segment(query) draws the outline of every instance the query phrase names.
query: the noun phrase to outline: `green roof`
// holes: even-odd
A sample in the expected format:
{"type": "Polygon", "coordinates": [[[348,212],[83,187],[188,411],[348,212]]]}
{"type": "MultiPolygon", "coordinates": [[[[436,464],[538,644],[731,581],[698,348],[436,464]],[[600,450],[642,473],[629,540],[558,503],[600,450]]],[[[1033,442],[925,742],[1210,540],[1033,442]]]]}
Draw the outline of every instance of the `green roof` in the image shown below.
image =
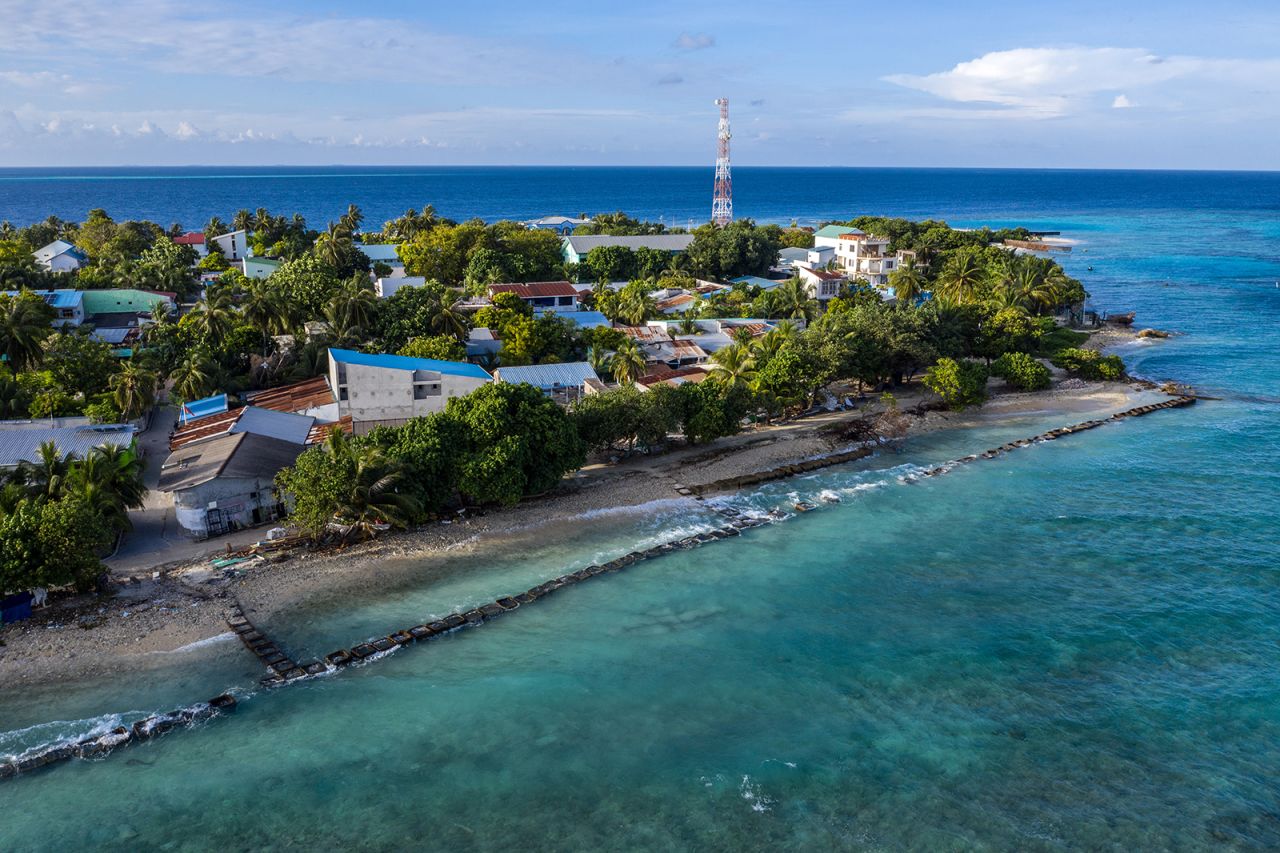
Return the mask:
{"type": "Polygon", "coordinates": [[[83,311],[88,316],[107,313],[148,313],[152,311],[155,304],[169,301],[169,297],[157,293],[134,289],[97,289],[83,291],[83,311]]]}
{"type": "Polygon", "coordinates": [[[833,224],[834,225],[827,225],[815,232],[815,237],[834,238],[847,233],[863,233],[858,229],[850,226],[833,224]]]}

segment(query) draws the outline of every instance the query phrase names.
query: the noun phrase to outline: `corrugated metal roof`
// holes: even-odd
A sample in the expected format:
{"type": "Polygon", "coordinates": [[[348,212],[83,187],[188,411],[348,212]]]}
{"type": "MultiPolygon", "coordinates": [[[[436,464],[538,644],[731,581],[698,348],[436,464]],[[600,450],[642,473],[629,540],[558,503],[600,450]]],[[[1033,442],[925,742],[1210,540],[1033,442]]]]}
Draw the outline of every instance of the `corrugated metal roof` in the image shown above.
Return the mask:
{"type": "Polygon", "coordinates": [[[180,410],[180,418],[184,423],[211,415],[228,411],[229,401],[226,394],[219,394],[193,401],[183,404],[180,410]]]}
{"type": "Polygon", "coordinates": [[[793,247],[787,247],[779,250],[779,257],[784,260],[797,261],[802,261],[807,260],[810,249],[793,247]]]}
{"type": "Polygon", "coordinates": [[[535,311],[535,315],[552,314],[558,318],[566,320],[581,328],[610,327],[611,323],[602,312],[594,311],[568,311],[564,312],[552,310],[542,311],[535,311]]]}
{"type": "Polygon", "coordinates": [[[546,390],[556,387],[581,387],[586,380],[600,378],[588,362],[574,362],[525,366],[501,367],[495,373],[498,382],[530,384],[546,390]]]}
{"type": "Polygon", "coordinates": [[[363,253],[372,261],[376,261],[396,263],[402,263],[398,253],[398,244],[361,244],[357,248],[363,253]]]}
{"type": "Polygon", "coordinates": [[[129,337],[137,332],[137,327],[110,327],[106,328],[95,328],[90,334],[91,339],[110,344],[118,345],[124,343],[129,337]]]}
{"type": "MultiPolygon", "coordinates": [[[[81,305],[83,300],[83,292],[72,289],[57,289],[55,290],[33,290],[28,292],[39,297],[51,307],[59,309],[70,309],[81,305]]],[[[4,292],[11,297],[17,297],[23,291],[12,290],[4,292]]]]}
{"type": "Polygon", "coordinates": [[[206,483],[220,477],[271,480],[278,471],[293,464],[303,449],[302,445],[263,436],[243,433],[220,437],[188,446],[171,453],[162,466],[158,489],[164,492],[180,491],[206,483]]]}
{"type": "Polygon", "coordinates": [[[316,419],[310,416],[278,411],[251,406],[241,409],[241,415],[227,431],[232,434],[247,433],[274,438],[298,444],[305,444],[316,419]]]}
{"type": "Polygon", "coordinates": [[[331,358],[340,363],[408,371],[425,370],[451,375],[464,376],[489,380],[493,378],[483,368],[469,363],[403,356],[388,354],[370,354],[347,350],[330,348],[328,352],[331,358]]]}
{"type": "Polygon", "coordinates": [[[334,399],[326,376],[317,376],[300,382],[243,395],[249,405],[281,412],[299,412],[333,403],[334,399]]]}
{"type": "Polygon", "coordinates": [[[774,288],[782,284],[782,280],[774,280],[756,276],[742,276],[730,280],[736,284],[744,284],[759,287],[766,290],[774,288]]]}
{"type": "Polygon", "coordinates": [[[22,461],[35,461],[41,443],[51,440],[64,456],[73,454],[82,458],[93,448],[104,444],[128,448],[134,437],[134,427],[130,425],[114,425],[67,427],[53,427],[43,426],[38,422],[32,422],[31,427],[0,430],[0,468],[10,468],[22,461]]]}
{"type": "Polygon", "coordinates": [[[488,286],[488,292],[492,296],[502,293],[512,293],[523,299],[565,297],[577,297],[578,291],[568,280],[518,283],[504,283],[492,284],[488,286]]]}
{"type": "Polygon", "coordinates": [[[837,238],[845,234],[860,234],[865,233],[857,229],[849,226],[839,225],[827,225],[815,232],[815,237],[833,238],[837,238]]]}
{"type": "Polygon", "coordinates": [[[577,235],[564,237],[565,242],[579,255],[584,255],[594,248],[602,246],[619,246],[634,249],[643,247],[672,252],[685,251],[693,240],[693,234],[659,234],[657,235],[623,236],[601,235],[577,235]]]}

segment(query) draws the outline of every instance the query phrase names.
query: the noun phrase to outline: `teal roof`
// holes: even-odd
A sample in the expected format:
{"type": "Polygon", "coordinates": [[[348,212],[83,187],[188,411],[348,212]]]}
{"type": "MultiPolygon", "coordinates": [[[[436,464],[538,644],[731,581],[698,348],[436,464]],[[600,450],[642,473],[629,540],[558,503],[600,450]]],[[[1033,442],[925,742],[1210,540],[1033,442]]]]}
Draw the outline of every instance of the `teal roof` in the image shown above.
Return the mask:
{"type": "Polygon", "coordinates": [[[815,237],[835,238],[847,233],[862,234],[863,232],[856,228],[844,225],[827,225],[815,232],[815,237]]]}
{"type": "Polygon", "coordinates": [[[782,284],[783,280],[777,280],[769,279],[757,276],[743,276],[730,280],[734,284],[742,284],[752,286],[756,286],[766,290],[774,288],[782,284]]]}
{"type": "Polygon", "coordinates": [[[329,357],[340,363],[410,371],[423,370],[438,372],[444,374],[491,380],[490,374],[480,367],[469,363],[402,356],[390,354],[371,354],[333,348],[329,348],[329,357]]]}

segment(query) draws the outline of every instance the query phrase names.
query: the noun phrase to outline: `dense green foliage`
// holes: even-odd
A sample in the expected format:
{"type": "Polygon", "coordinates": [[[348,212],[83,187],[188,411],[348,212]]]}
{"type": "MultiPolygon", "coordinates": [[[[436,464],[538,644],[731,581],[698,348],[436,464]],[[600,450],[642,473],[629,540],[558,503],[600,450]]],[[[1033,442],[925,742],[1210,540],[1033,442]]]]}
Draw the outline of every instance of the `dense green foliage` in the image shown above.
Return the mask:
{"type": "Polygon", "coordinates": [[[962,361],[944,357],[939,359],[926,373],[923,380],[926,386],[939,395],[950,408],[957,410],[976,405],[981,405],[986,399],[987,367],[976,362],[962,361]]]}
{"type": "Polygon", "coordinates": [[[331,523],[367,529],[377,523],[400,525],[427,518],[458,499],[480,503],[511,504],[526,496],[546,492],[585,461],[586,446],[566,412],[531,385],[493,383],[463,397],[450,399],[445,411],[413,420],[401,427],[380,427],[360,439],[348,440],[336,432],[324,446],[304,451],[293,467],[280,471],[276,484],[292,506],[292,519],[316,536],[331,523]]]}
{"type": "Polygon", "coordinates": [[[1124,365],[1119,356],[1114,355],[1104,356],[1097,350],[1073,348],[1066,348],[1057,352],[1051,359],[1054,365],[1082,378],[1093,380],[1115,380],[1124,378],[1124,365]]]}
{"type": "Polygon", "coordinates": [[[991,366],[991,374],[1002,378],[1010,385],[1020,390],[1031,391],[1047,389],[1051,383],[1051,375],[1049,369],[1032,356],[1021,352],[1007,352],[998,357],[991,366]]]}
{"type": "Polygon", "coordinates": [[[41,586],[90,586],[102,569],[99,559],[115,535],[130,528],[126,510],[140,507],[147,492],[142,483],[142,462],[132,450],[104,446],[93,450],[85,459],[62,456],[51,443],[45,443],[34,461],[22,463],[0,483],[0,594],[41,586]]]}

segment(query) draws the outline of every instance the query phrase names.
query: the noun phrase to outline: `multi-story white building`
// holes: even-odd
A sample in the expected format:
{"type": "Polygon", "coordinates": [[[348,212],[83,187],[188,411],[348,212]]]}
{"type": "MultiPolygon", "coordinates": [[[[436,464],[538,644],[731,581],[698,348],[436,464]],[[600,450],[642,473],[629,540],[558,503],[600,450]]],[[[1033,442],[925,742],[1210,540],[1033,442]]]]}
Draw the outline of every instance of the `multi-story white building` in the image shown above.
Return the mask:
{"type": "Polygon", "coordinates": [[[848,278],[856,281],[862,280],[875,287],[888,287],[888,277],[897,266],[897,258],[887,250],[891,239],[867,234],[857,229],[849,228],[838,236],[835,254],[836,263],[844,270],[848,278]]]}
{"type": "Polygon", "coordinates": [[[236,230],[212,238],[212,242],[217,246],[227,260],[231,262],[239,262],[244,258],[252,255],[248,242],[248,232],[244,230],[236,230]]]}
{"type": "Polygon", "coordinates": [[[465,395],[492,381],[491,375],[479,366],[467,363],[384,354],[372,354],[332,348],[328,350],[330,386],[337,401],[339,418],[352,417],[355,434],[363,434],[377,426],[397,426],[413,418],[444,410],[448,398],[465,395]]]}

